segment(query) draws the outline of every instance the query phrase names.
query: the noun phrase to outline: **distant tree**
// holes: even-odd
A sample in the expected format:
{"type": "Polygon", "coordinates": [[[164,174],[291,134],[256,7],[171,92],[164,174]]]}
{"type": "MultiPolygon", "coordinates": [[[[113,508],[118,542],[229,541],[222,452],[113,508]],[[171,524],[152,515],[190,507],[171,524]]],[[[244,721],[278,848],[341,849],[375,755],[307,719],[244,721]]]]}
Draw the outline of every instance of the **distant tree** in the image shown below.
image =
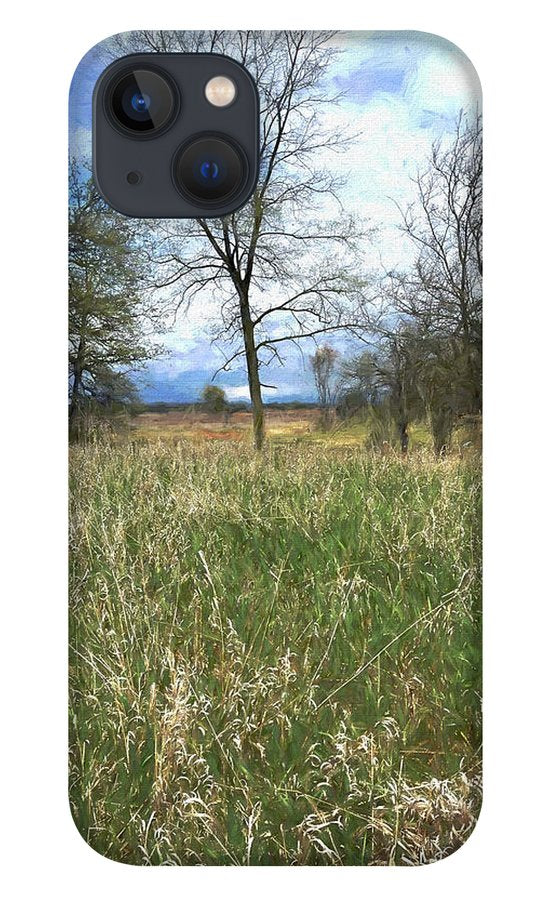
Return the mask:
{"type": "Polygon", "coordinates": [[[338,396],[336,405],[337,415],[341,418],[346,419],[358,415],[367,410],[370,404],[376,402],[378,389],[374,356],[369,350],[364,352],[350,359],[343,361],[340,370],[338,396]]]}
{"type": "Polygon", "coordinates": [[[80,436],[83,410],[89,414],[93,401],[105,405],[109,402],[134,399],[132,384],[128,375],[142,366],[146,360],[158,355],[159,349],[144,336],[144,324],[152,310],[141,295],[142,276],[140,261],[141,257],[132,223],[109,209],[101,198],[91,178],[85,178],[74,163],[70,172],[69,244],[69,420],[70,438],[75,439],[80,436]]]}
{"type": "Polygon", "coordinates": [[[367,411],[368,405],[367,397],[363,391],[355,388],[344,388],[339,392],[336,404],[336,412],[338,417],[344,420],[353,418],[362,414],[367,411]]]}
{"type": "Polygon", "coordinates": [[[224,412],[227,407],[227,400],[225,392],[222,388],[215,385],[208,384],[203,388],[202,395],[202,402],[206,409],[213,413],[217,413],[224,412]]]}
{"type": "Polygon", "coordinates": [[[336,382],[337,364],[340,354],[329,345],[326,344],[316,350],[315,354],[310,357],[310,363],[314,377],[319,405],[322,411],[322,425],[325,430],[330,426],[331,418],[331,410],[336,394],[337,383],[336,382]]]}
{"type": "Polygon", "coordinates": [[[364,397],[366,405],[377,401],[381,385],[376,364],[375,351],[366,350],[351,359],[345,360],[342,365],[340,378],[345,390],[355,392],[364,397]]]}
{"type": "Polygon", "coordinates": [[[382,335],[372,351],[365,351],[356,357],[344,363],[342,369],[343,384],[350,385],[350,391],[354,391],[366,399],[366,405],[373,404],[379,405],[380,410],[378,418],[381,425],[385,416],[393,422],[402,454],[408,452],[409,436],[409,423],[422,414],[422,402],[418,385],[419,347],[417,336],[413,328],[399,324],[397,330],[382,335]]]}
{"type": "Polygon", "coordinates": [[[358,300],[360,281],[353,252],[360,232],[367,239],[368,227],[345,215],[338,201],[339,178],[321,166],[319,155],[347,147],[350,141],[344,131],[331,127],[325,114],[336,102],[325,79],[339,50],[330,45],[334,32],[300,31],[246,31],[234,34],[226,32],[141,31],[117,36],[113,40],[114,55],[136,51],[172,51],[224,53],[242,62],[255,79],[260,97],[260,177],[252,197],[241,210],[225,218],[167,222],[156,234],[160,284],[175,289],[177,306],[188,303],[198,294],[217,288],[221,306],[212,337],[226,348],[221,370],[228,370],[236,361],[245,360],[253,415],[254,447],[259,450],[263,444],[265,431],[262,389],[274,387],[262,381],[262,369],[274,363],[283,365],[285,346],[354,325],[353,309],[358,300]]]}

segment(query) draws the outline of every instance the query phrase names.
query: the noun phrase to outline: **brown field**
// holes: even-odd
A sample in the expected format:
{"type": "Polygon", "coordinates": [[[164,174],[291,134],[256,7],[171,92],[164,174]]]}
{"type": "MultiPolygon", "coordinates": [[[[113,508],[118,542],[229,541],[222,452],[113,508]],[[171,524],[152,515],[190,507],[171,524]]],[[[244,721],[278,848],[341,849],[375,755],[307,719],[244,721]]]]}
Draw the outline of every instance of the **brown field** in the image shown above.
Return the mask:
{"type": "MultiPolygon", "coordinates": [[[[149,440],[167,439],[238,440],[249,438],[252,428],[252,413],[246,410],[224,413],[212,413],[192,408],[186,409],[174,409],[143,412],[132,418],[130,425],[132,431],[138,437],[149,440]]],[[[314,407],[295,409],[266,409],[266,425],[268,434],[274,438],[285,437],[289,440],[316,434],[320,411],[314,407]]]]}

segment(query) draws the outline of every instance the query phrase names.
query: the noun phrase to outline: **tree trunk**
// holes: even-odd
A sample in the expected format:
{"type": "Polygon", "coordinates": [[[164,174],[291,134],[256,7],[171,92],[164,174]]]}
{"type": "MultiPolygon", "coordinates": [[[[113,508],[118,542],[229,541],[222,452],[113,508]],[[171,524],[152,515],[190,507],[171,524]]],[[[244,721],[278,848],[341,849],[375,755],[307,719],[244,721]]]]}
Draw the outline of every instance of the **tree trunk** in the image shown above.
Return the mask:
{"type": "Polygon", "coordinates": [[[74,441],[78,440],[80,436],[80,401],[82,386],[82,381],[83,373],[81,364],[82,352],[82,341],[80,342],[73,368],[73,380],[71,392],[71,397],[69,409],[69,440],[74,441]]]}
{"type": "Polygon", "coordinates": [[[78,394],[75,388],[78,379],[74,375],[74,379],[69,410],[69,440],[74,441],[78,440],[80,431],[79,424],[79,411],[78,394]]]}
{"type": "Polygon", "coordinates": [[[452,433],[453,419],[453,409],[449,406],[441,406],[432,413],[431,421],[435,454],[439,457],[444,457],[448,450],[452,433]]]}
{"type": "Polygon", "coordinates": [[[408,451],[409,440],[408,431],[408,424],[405,420],[401,420],[398,424],[400,442],[400,446],[402,454],[406,454],[408,451]]]}
{"type": "Polygon", "coordinates": [[[330,406],[326,405],[321,410],[320,420],[321,424],[321,428],[323,432],[327,432],[331,429],[332,421],[332,412],[330,406]]]}
{"type": "Polygon", "coordinates": [[[247,299],[241,299],[241,315],[243,328],[245,352],[246,357],[250,395],[253,411],[253,434],[254,447],[257,452],[262,449],[265,437],[265,420],[259,373],[259,367],[254,336],[254,331],[249,311],[247,299]]]}

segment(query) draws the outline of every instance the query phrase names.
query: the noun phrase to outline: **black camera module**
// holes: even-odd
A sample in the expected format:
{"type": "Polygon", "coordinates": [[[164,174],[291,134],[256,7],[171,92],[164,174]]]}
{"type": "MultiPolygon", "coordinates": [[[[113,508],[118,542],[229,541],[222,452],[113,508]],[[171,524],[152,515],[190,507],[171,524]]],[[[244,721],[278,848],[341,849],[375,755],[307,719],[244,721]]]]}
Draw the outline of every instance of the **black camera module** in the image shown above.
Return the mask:
{"type": "Polygon", "coordinates": [[[134,134],[147,135],[158,133],[167,127],[174,118],[178,107],[177,91],[166,74],[162,74],[154,69],[143,68],[130,70],[118,75],[106,93],[108,113],[116,126],[134,134]]]}
{"type": "Polygon", "coordinates": [[[109,205],[127,216],[145,218],[188,218],[224,216],[243,206],[255,188],[259,162],[259,99],[254,80],[248,71],[235,60],[218,54],[217,53],[136,53],[116,60],[106,67],[96,83],[93,96],[93,174],[102,196],[109,205]],[[233,85],[234,102],[221,105],[207,100],[206,85],[215,82],[233,85]]]}
{"type": "Polygon", "coordinates": [[[179,149],[174,164],[174,177],[178,188],[189,200],[202,205],[227,201],[243,187],[248,177],[248,165],[245,155],[240,147],[226,137],[215,135],[198,135],[179,149]]]}

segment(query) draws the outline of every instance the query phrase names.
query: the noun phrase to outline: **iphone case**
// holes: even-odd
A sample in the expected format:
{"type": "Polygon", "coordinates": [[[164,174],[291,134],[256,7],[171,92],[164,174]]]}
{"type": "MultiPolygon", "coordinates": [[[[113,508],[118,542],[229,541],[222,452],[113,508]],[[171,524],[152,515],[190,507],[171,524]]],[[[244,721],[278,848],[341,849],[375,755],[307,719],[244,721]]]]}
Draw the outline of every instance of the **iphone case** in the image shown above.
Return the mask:
{"type": "Polygon", "coordinates": [[[70,624],[69,795],[74,823],[89,846],[110,859],[137,865],[416,865],[444,858],[466,842],[479,813],[481,792],[481,456],[481,98],[477,75],[464,53],[443,38],[416,32],[165,32],[116,34],[91,50],[77,67],[70,94],[69,290],[70,624]],[[230,56],[248,68],[259,90],[261,161],[257,188],[245,207],[222,220],[136,220],[109,209],[95,186],[92,170],[92,99],[95,82],[112,60],[146,50],[162,65],[164,52],[205,52],[230,56]]]}

